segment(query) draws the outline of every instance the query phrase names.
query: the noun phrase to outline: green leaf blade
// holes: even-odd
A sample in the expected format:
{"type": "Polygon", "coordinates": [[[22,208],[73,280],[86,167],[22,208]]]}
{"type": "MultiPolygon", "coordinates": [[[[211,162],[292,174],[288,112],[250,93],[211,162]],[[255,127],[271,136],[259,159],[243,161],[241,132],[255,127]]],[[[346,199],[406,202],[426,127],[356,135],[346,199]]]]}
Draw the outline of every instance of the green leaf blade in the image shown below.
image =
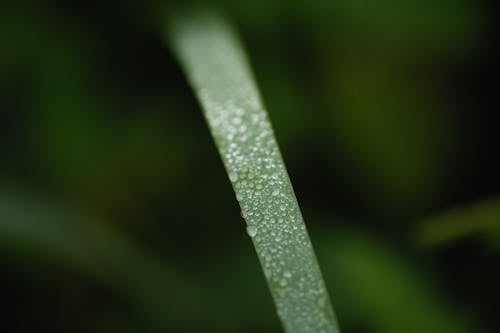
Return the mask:
{"type": "Polygon", "coordinates": [[[282,322],[286,332],[338,332],[337,324],[325,285],[298,205],[267,114],[260,97],[243,50],[231,28],[217,15],[208,11],[197,11],[184,16],[178,16],[169,27],[169,39],[173,49],[182,65],[201,104],[206,118],[247,223],[247,231],[252,239],[282,322]]]}

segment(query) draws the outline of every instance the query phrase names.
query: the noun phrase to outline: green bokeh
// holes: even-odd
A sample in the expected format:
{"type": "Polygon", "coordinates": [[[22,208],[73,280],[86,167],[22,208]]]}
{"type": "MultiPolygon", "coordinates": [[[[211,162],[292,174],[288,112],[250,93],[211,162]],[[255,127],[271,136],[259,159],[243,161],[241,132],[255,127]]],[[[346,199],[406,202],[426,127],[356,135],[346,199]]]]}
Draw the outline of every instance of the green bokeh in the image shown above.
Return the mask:
{"type": "MultiPolygon", "coordinates": [[[[278,332],[280,325],[231,189],[196,100],[166,44],[160,21],[181,6],[202,2],[179,3],[156,1],[69,2],[20,0],[0,3],[0,279],[5,307],[0,332],[278,332]]],[[[494,57],[488,43],[492,18],[487,2],[467,0],[297,1],[291,3],[260,1],[217,1],[209,4],[220,8],[239,30],[267,107],[322,268],[344,333],[498,332],[499,227],[496,145],[490,138],[494,123],[487,115],[497,104],[488,94],[494,85],[486,79],[494,57]]]]}

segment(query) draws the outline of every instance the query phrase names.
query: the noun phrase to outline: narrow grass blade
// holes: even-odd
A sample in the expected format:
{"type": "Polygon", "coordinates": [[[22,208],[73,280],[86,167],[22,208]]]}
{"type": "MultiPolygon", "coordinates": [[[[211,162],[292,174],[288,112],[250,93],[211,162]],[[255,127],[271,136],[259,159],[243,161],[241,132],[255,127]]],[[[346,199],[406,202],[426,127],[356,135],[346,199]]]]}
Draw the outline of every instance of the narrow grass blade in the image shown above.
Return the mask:
{"type": "Polygon", "coordinates": [[[234,318],[225,318],[223,311],[225,305],[216,297],[214,292],[205,289],[186,276],[169,267],[161,259],[145,250],[142,246],[114,228],[107,227],[100,221],[84,218],[57,204],[50,203],[38,198],[22,194],[14,194],[0,190],[0,252],[38,258],[47,258],[51,261],[80,272],[116,292],[128,300],[151,325],[164,330],[175,328],[176,332],[185,332],[200,331],[202,322],[205,329],[219,330],[226,333],[224,326],[237,327],[234,318]],[[199,321],[190,320],[194,315],[199,321]]]}
{"type": "Polygon", "coordinates": [[[200,10],[175,16],[168,27],[168,34],[172,47],[183,67],[203,109],[211,131],[247,223],[247,231],[253,242],[266,277],[281,320],[286,332],[292,333],[321,332],[338,332],[336,321],[311,243],[272,129],[247,62],[244,52],[230,26],[218,15],[210,11],[200,10]]]}
{"type": "Polygon", "coordinates": [[[500,197],[497,196],[481,200],[481,201],[453,208],[447,211],[434,215],[428,217],[418,222],[415,230],[416,242],[421,245],[428,246],[436,246],[448,244],[466,237],[478,237],[495,248],[498,248],[500,236],[500,197]]]}

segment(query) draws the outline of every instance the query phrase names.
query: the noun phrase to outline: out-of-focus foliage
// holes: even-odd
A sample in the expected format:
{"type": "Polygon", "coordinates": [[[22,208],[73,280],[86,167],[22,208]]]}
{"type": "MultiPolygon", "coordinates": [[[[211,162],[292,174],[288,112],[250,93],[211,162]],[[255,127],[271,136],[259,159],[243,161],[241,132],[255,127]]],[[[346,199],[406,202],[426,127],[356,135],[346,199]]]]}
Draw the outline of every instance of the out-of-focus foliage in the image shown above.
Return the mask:
{"type": "Polygon", "coordinates": [[[323,260],[323,268],[332,288],[332,293],[340,309],[339,316],[346,321],[347,328],[377,332],[481,332],[480,324],[471,322],[463,313],[447,302],[444,293],[431,283],[426,273],[415,269],[416,263],[402,256],[381,240],[367,235],[358,230],[331,230],[326,235],[330,235],[328,241],[319,242],[325,247],[318,250],[323,260]]]}
{"type": "Polygon", "coordinates": [[[437,215],[426,218],[417,224],[416,237],[418,243],[427,246],[433,246],[446,244],[452,241],[456,241],[462,238],[473,236],[477,237],[496,249],[500,243],[500,198],[494,198],[490,198],[481,202],[455,208],[437,215]]]}
{"type": "MultiPolygon", "coordinates": [[[[2,190],[0,218],[0,282],[4,307],[0,329],[4,332],[279,332],[279,323],[229,185],[199,108],[164,40],[162,20],[183,4],[159,1],[111,1],[9,0],[0,3],[0,183],[2,190]],[[22,188],[37,194],[26,197],[22,188]]],[[[490,117],[497,108],[495,70],[498,57],[492,40],[495,17],[491,2],[466,0],[296,1],[285,3],[271,0],[221,1],[210,3],[225,12],[242,36],[314,243],[344,333],[368,332],[499,332],[500,271],[498,246],[497,209],[494,201],[500,190],[497,125],[490,117]]]]}

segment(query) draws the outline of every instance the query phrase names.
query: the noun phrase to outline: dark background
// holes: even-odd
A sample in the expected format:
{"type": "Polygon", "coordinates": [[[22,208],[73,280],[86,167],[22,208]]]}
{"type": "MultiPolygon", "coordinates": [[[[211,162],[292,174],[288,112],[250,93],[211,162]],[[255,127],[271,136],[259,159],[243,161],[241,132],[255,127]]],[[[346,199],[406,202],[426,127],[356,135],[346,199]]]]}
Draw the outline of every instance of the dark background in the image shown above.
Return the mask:
{"type": "MultiPolygon", "coordinates": [[[[279,332],[280,324],[231,188],[196,100],[168,47],[165,32],[166,18],[188,3],[113,1],[19,1],[4,1],[0,5],[0,284],[3,308],[0,323],[1,332],[279,332]]],[[[278,2],[274,0],[228,1],[209,3],[223,12],[239,31],[251,62],[310,232],[343,332],[408,333],[500,332],[498,313],[500,306],[500,185],[498,155],[498,38],[494,2],[466,0],[351,0],[278,2]]]]}

